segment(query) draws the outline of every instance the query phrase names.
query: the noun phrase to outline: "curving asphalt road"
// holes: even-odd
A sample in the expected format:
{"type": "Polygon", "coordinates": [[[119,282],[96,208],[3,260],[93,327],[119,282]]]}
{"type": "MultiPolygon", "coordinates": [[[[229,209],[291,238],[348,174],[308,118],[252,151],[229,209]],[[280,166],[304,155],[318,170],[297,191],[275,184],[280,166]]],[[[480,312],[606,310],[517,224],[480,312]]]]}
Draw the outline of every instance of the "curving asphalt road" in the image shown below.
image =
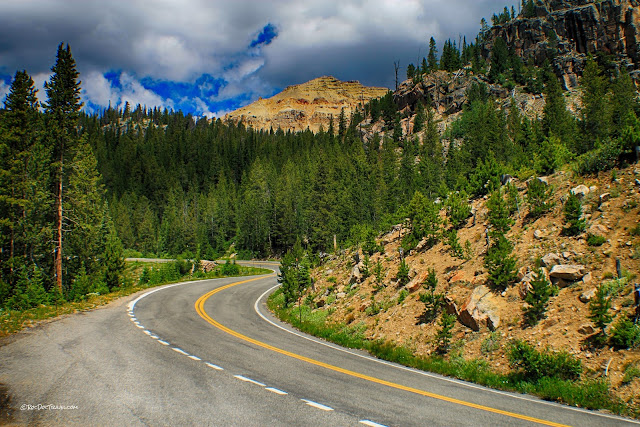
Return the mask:
{"type": "Polygon", "coordinates": [[[640,424],[635,421],[538,400],[527,396],[501,392],[376,360],[358,351],[346,350],[297,332],[273,318],[264,306],[267,292],[276,285],[275,275],[257,277],[217,279],[165,286],[122,299],[100,309],[67,317],[23,332],[3,342],[0,348],[0,382],[6,386],[11,397],[11,422],[18,424],[49,425],[194,425],[237,426],[474,425],[480,426],[547,425],[611,426],[640,424]]]}

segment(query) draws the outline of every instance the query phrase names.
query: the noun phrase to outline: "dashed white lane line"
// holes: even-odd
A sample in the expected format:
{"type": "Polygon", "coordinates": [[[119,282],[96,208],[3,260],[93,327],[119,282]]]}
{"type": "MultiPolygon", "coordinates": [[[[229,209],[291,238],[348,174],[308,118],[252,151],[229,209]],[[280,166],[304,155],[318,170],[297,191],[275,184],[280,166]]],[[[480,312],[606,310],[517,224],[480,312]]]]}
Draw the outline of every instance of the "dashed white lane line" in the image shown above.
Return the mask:
{"type": "Polygon", "coordinates": [[[217,365],[207,362],[205,362],[206,365],[213,369],[218,370],[224,370],[223,368],[217,365]]]}
{"type": "Polygon", "coordinates": [[[265,389],[276,394],[281,395],[287,395],[288,393],[284,391],[272,387],[268,387],[265,389]]]}
{"type": "Polygon", "coordinates": [[[308,405],[315,408],[326,411],[333,411],[334,409],[330,407],[319,403],[304,399],[300,399],[308,405]]]}
{"type": "Polygon", "coordinates": [[[167,346],[171,345],[167,342],[159,339],[158,342],[162,344],[163,345],[167,346]]]}
{"type": "Polygon", "coordinates": [[[172,347],[173,350],[177,352],[186,356],[189,356],[189,354],[185,352],[185,351],[181,349],[176,347],[172,347]]]}
{"type": "Polygon", "coordinates": [[[266,385],[257,381],[251,379],[243,376],[241,375],[234,375],[234,377],[240,380],[258,385],[262,387],[266,387],[266,385]]]}
{"type": "Polygon", "coordinates": [[[360,420],[359,423],[366,425],[370,427],[387,427],[387,426],[380,424],[374,422],[369,420],[360,420]]]}
{"type": "Polygon", "coordinates": [[[193,355],[189,355],[188,357],[193,360],[198,361],[202,360],[198,357],[193,355]]]}
{"type": "Polygon", "coordinates": [[[145,327],[140,324],[136,324],[136,328],[137,327],[141,329],[145,329],[143,328],[145,327]]]}
{"type": "Polygon", "coordinates": [[[143,332],[149,336],[151,336],[151,332],[147,330],[143,330],[143,332]]]}

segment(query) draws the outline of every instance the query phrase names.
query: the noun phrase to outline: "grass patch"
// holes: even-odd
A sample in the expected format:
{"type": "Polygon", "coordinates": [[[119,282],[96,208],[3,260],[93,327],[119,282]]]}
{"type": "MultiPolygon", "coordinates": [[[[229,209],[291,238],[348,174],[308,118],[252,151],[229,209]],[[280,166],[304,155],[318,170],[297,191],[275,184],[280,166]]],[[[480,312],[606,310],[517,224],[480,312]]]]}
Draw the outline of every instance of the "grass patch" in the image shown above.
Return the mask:
{"type": "MultiPolygon", "coordinates": [[[[617,414],[638,417],[640,409],[624,402],[611,393],[610,386],[606,380],[580,379],[581,365],[565,353],[556,353],[548,350],[541,352],[520,343],[518,354],[525,357],[525,368],[537,374],[536,369],[543,365],[555,373],[553,377],[533,375],[532,379],[523,374],[523,363],[518,364],[520,369],[505,375],[492,370],[485,359],[465,359],[460,352],[451,352],[448,357],[440,355],[418,356],[408,347],[381,340],[373,340],[365,338],[365,325],[348,326],[340,323],[332,323],[326,319],[330,313],[326,310],[313,310],[308,306],[284,308],[284,298],[279,288],[268,298],[268,307],[282,320],[291,324],[299,330],[349,348],[356,348],[365,350],[375,357],[418,369],[464,380],[497,389],[532,394],[548,400],[591,409],[605,409],[617,414]]],[[[497,335],[483,343],[487,352],[495,351],[496,345],[501,345],[497,335]]]]}
{"type": "MultiPolygon", "coordinates": [[[[0,337],[9,335],[31,326],[43,320],[54,318],[62,315],[91,310],[95,308],[106,304],[118,298],[124,297],[142,290],[166,284],[186,281],[227,277],[221,273],[222,265],[208,273],[184,274],[175,273],[180,267],[177,263],[169,262],[160,264],[140,262],[127,262],[123,282],[131,285],[115,289],[111,292],[103,294],[90,294],[82,301],[62,302],[56,305],[44,305],[21,311],[0,309],[0,337]],[[145,270],[147,276],[145,280],[145,270]]],[[[272,273],[268,269],[238,266],[238,272],[232,276],[245,276],[272,273]]]]}

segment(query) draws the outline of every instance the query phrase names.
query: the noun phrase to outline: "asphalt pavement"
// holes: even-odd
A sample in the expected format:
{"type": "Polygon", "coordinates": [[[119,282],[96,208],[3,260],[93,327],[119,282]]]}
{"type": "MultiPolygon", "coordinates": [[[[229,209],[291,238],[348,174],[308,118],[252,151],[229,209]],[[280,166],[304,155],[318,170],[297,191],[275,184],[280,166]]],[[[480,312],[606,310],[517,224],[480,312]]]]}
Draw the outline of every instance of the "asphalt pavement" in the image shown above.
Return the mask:
{"type": "Polygon", "coordinates": [[[502,392],[377,360],[359,351],[344,349],[298,332],[274,318],[265,307],[266,295],[276,284],[275,275],[207,280],[154,288],[116,301],[102,308],[61,318],[14,335],[0,343],[0,381],[10,397],[11,415],[0,422],[36,425],[106,425],[325,426],[371,425],[426,426],[574,425],[585,426],[636,425],[640,423],[607,414],[568,407],[523,395],[502,392]]]}

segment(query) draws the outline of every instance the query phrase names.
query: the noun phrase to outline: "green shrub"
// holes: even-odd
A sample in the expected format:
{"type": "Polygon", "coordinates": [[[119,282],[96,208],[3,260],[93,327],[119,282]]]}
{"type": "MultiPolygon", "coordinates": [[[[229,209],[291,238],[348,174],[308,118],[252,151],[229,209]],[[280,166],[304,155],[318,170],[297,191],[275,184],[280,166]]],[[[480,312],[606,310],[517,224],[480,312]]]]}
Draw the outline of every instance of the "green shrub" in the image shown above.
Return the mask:
{"type": "Polygon", "coordinates": [[[493,352],[499,349],[502,337],[501,333],[497,331],[494,331],[482,342],[481,347],[481,352],[484,354],[488,354],[493,352]]]}
{"type": "Polygon", "coordinates": [[[626,316],[622,316],[612,327],[610,338],[611,344],[620,349],[632,348],[640,347],[640,326],[637,325],[626,316]]]}
{"type": "Polygon", "coordinates": [[[575,169],[576,173],[581,175],[592,174],[614,168],[617,164],[619,158],[623,151],[621,146],[618,140],[610,140],[603,144],[599,147],[582,155],[576,160],[575,169]]]}
{"type": "Polygon", "coordinates": [[[406,289],[402,289],[400,292],[398,299],[398,304],[402,304],[403,302],[409,294],[408,290],[406,289]]]}
{"type": "Polygon", "coordinates": [[[231,263],[228,259],[225,264],[223,264],[220,270],[221,274],[225,276],[235,276],[239,274],[239,267],[235,262],[231,263]]]}
{"type": "Polygon", "coordinates": [[[603,236],[591,234],[589,233],[587,236],[587,244],[590,246],[599,246],[603,245],[606,241],[607,239],[603,236]]]}
{"type": "Polygon", "coordinates": [[[528,343],[520,340],[512,342],[508,351],[508,356],[511,366],[519,370],[519,374],[525,381],[536,382],[545,377],[556,378],[566,380],[574,380],[578,379],[582,371],[582,366],[581,361],[568,353],[563,351],[557,352],[552,352],[548,350],[541,352],[528,343]]]}
{"type": "Polygon", "coordinates": [[[634,378],[640,378],[640,368],[637,364],[629,363],[625,368],[624,375],[622,381],[623,384],[627,384],[631,382],[634,378]]]}

